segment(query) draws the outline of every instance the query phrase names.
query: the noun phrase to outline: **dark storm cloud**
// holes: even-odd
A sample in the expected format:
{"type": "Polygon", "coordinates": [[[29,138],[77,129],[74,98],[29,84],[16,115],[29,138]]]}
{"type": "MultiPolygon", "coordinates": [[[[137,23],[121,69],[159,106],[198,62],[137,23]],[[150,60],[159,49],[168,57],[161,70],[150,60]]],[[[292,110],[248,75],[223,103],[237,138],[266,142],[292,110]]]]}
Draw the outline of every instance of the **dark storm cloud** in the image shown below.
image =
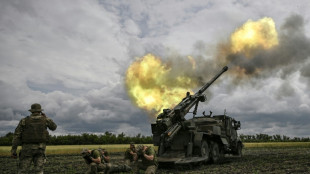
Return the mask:
{"type": "Polygon", "coordinates": [[[279,100],[284,99],[282,98],[292,96],[296,94],[295,91],[295,90],[292,86],[291,84],[286,81],[285,81],[276,92],[276,95],[279,100]]]}
{"type": "Polygon", "coordinates": [[[306,137],[310,134],[308,132],[305,128],[310,126],[309,121],[310,123],[310,117],[305,113],[284,112],[280,112],[276,114],[275,113],[269,114],[254,114],[239,116],[240,117],[238,118],[243,120],[241,133],[246,134],[254,134],[263,133],[271,135],[275,134],[275,133],[283,135],[291,136],[295,136],[295,132],[298,132],[301,137],[303,136],[306,137]],[[247,130],[251,130],[251,129],[256,131],[247,132],[247,130]],[[294,133],[290,131],[294,130],[294,133]]]}

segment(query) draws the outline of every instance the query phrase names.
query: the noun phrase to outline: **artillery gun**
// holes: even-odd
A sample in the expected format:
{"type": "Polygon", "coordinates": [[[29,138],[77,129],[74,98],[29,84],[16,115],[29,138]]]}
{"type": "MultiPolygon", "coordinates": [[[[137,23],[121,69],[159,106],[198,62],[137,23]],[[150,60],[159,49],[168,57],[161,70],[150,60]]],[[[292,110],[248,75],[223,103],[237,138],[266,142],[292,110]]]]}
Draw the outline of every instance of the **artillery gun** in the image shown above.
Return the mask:
{"type": "Polygon", "coordinates": [[[202,116],[196,117],[199,102],[202,102],[206,101],[206,97],[203,93],[210,85],[228,69],[226,65],[221,71],[193,95],[188,92],[186,93],[186,97],[177,105],[172,109],[164,109],[162,113],[158,115],[156,122],[151,124],[153,137],[153,142],[154,146],[158,146],[158,160],[159,164],[187,164],[199,162],[206,162],[211,161],[215,163],[221,162],[225,154],[242,155],[242,151],[243,145],[241,141],[237,136],[237,132],[240,128],[240,122],[228,116],[224,112],[224,115],[218,115],[212,116],[212,112],[210,110],[210,115],[205,115],[204,111],[202,116]],[[186,120],[185,116],[194,106],[193,114],[193,118],[186,120]]]}

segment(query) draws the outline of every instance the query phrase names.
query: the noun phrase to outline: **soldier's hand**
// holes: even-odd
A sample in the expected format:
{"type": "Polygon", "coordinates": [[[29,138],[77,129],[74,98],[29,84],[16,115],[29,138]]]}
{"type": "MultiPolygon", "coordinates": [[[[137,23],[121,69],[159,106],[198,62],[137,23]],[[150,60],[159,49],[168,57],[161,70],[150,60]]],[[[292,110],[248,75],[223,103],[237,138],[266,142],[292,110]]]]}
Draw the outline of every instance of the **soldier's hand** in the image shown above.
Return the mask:
{"type": "Polygon", "coordinates": [[[11,158],[16,159],[17,157],[17,153],[15,152],[11,154],[11,158]]]}
{"type": "Polygon", "coordinates": [[[90,154],[88,150],[84,149],[81,151],[81,154],[83,158],[88,157],[90,157],[90,154]]]}

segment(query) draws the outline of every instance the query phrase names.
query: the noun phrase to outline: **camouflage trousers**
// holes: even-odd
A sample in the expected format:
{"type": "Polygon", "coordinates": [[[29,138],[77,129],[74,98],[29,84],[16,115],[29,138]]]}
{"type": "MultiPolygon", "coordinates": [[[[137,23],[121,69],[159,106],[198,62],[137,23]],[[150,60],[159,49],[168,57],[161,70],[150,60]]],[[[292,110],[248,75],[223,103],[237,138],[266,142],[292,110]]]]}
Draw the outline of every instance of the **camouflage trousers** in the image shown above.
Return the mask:
{"type": "Polygon", "coordinates": [[[131,168],[129,166],[125,165],[114,165],[110,163],[104,163],[106,164],[101,163],[99,164],[92,162],[93,163],[89,164],[90,168],[89,169],[85,174],[103,174],[101,173],[107,174],[112,173],[127,172],[131,171],[131,168]]]}
{"type": "Polygon", "coordinates": [[[129,159],[125,159],[124,162],[125,164],[131,167],[134,167],[135,163],[135,161],[129,159]]]}
{"type": "Polygon", "coordinates": [[[106,173],[108,169],[108,168],[107,164],[101,164],[103,163],[98,164],[93,162],[89,164],[89,168],[87,172],[84,174],[98,174],[98,172],[102,172],[106,173]]]}
{"type": "Polygon", "coordinates": [[[32,163],[34,164],[34,173],[37,174],[43,174],[45,159],[46,161],[45,154],[45,150],[43,149],[22,149],[19,155],[19,161],[18,174],[28,174],[30,168],[32,163]]]}
{"type": "Polygon", "coordinates": [[[148,174],[155,174],[157,169],[157,166],[156,165],[152,165],[146,166],[141,163],[143,162],[137,162],[135,166],[134,173],[139,174],[140,172],[140,170],[144,170],[145,172],[143,173],[148,174]]]}

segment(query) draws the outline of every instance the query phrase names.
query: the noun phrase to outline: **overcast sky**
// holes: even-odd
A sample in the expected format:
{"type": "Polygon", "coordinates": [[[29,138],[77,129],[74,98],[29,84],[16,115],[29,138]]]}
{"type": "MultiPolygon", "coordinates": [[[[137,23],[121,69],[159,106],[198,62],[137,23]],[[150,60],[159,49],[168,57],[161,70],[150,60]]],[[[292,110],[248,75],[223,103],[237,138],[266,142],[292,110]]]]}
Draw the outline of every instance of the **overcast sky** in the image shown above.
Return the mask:
{"type": "MultiPolygon", "coordinates": [[[[150,119],[145,112],[135,106],[129,99],[125,86],[125,74],[129,65],[139,57],[152,53],[164,59],[172,52],[185,56],[199,56],[209,60],[216,56],[215,49],[218,44],[227,41],[234,30],[250,19],[256,20],[270,16],[274,21],[282,42],[286,43],[274,54],[267,54],[260,59],[254,59],[258,66],[266,69],[261,75],[239,83],[224,74],[220,81],[208,89],[208,102],[200,105],[199,112],[212,110],[214,114],[223,114],[225,108],[229,116],[241,121],[241,134],[277,134],[304,137],[310,137],[310,38],[310,0],[248,1],[244,0],[226,1],[158,0],[146,1],[74,0],[76,1],[48,0],[0,0],[0,136],[14,131],[20,119],[30,114],[28,110],[33,103],[40,103],[47,115],[55,121],[58,127],[54,134],[102,133],[108,131],[117,134],[123,132],[127,135],[151,135],[150,119]],[[286,51],[286,56],[282,57],[282,51],[286,51]]],[[[209,68],[206,63],[205,68],[209,68]]]]}

